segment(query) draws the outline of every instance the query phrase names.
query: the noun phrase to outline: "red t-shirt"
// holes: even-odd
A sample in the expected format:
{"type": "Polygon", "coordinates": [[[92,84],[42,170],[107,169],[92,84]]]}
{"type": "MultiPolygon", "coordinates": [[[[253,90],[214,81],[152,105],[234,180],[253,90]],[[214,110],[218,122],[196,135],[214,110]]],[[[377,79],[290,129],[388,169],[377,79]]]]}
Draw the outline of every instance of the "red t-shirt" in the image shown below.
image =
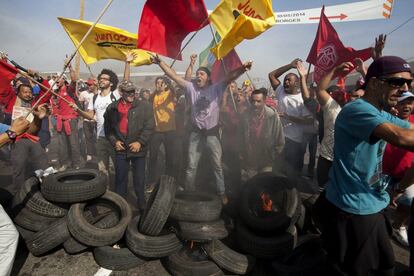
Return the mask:
{"type": "MultiPolygon", "coordinates": [[[[78,117],[78,115],[76,111],[72,108],[64,101],[60,98],[58,98],[57,101],[57,107],[56,114],[61,116],[65,119],[74,119],[78,117]]],[[[72,97],[76,97],[74,83],[72,83],[68,86],[62,86],[59,90],[58,94],[70,102],[75,103],[75,101],[72,97]],[[68,94],[71,93],[71,95],[68,94]]]]}
{"type": "MultiPolygon", "coordinates": [[[[383,159],[383,172],[397,179],[402,179],[407,171],[412,165],[414,158],[414,153],[402,148],[397,147],[387,143],[384,154],[383,159]]],[[[414,123],[414,116],[410,114],[409,121],[410,123],[414,123]]]]}
{"type": "Polygon", "coordinates": [[[128,112],[131,107],[132,107],[132,103],[126,103],[122,98],[119,102],[118,107],[118,111],[120,115],[119,129],[122,135],[127,136],[128,130],[128,112]]]}

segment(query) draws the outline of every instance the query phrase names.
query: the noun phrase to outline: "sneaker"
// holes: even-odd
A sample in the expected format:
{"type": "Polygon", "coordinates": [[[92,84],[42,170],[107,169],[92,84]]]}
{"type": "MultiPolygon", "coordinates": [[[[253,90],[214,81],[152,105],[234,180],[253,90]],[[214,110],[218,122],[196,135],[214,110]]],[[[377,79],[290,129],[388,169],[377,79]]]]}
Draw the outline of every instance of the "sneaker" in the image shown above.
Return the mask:
{"type": "Polygon", "coordinates": [[[402,245],[408,247],[409,247],[408,239],[407,230],[405,226],[402,226],[398,229],[393,229],[393,235],[398,242],[402,245]]]}

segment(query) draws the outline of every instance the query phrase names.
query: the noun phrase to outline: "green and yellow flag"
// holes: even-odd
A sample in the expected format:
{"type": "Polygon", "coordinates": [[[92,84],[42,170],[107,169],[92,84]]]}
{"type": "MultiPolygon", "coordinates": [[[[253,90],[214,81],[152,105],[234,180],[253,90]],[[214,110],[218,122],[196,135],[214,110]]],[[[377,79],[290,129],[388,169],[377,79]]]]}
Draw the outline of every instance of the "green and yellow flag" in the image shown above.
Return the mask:
{"type": "Polygon", "coordinates": [[[211,50],[218,60],[225,56],[237,45],[245,39],[253,39],[274,25],[275,21],[271,0],[222,0],[210,15],[210,19],[222,39],[217,46],[211,49],[211,50]]]}
{"type": "MultiPolygon", "coordinates": [[[[128,51],[132,51],[137,53],[137,57],[130,63],[134,66],[150,64],[150,56],[147,51],[136,49],[137,41],[138,37],[136,33],[130,33],[124,30],[102,24],[97,24],[88,37],[83,43],[79,49],[79,52],[86,64],[91,64],[100,60],[107,59],[125,60],[125,53],[128,51]]],[[[93,23],[87,21],[72,19],[58,17],[60,22],[76,47],[93,23]]]]}

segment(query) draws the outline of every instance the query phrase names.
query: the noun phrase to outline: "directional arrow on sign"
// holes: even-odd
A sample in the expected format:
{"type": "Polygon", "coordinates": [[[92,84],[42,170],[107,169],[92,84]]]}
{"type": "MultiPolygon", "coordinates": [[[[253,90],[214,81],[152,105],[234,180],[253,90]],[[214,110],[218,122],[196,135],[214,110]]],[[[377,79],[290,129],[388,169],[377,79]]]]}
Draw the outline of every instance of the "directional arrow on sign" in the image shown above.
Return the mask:
{"type": "MultiPolygon", "coordinates": [[[[342,20],[348,17],[346,14],[341,13],[340,15],[334,16],[327,16],[329,20],[330,19],[337,19],[342,20]]],[[[319,17],[309,17],[309,20],[318,20],[321,18],[319,17]]]]}

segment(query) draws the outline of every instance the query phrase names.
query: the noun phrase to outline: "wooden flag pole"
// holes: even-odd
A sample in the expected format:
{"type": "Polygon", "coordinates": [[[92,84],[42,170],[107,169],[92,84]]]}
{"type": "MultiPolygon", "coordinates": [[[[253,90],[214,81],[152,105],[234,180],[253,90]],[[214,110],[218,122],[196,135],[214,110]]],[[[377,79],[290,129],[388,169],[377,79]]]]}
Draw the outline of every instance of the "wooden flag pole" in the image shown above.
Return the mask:
{"type": "MultiPolygon", "coordinates": [[[[214,31],[211,25],[211,23],[209,23],[209,27],[215,43],[216,46],[218,43],[216,36],[214,35],[214,31]]],[[[233,105],[233,107],[236,113],[238,113],[237,107],[234,99],[233,93],[232,92],[230,93],[233,105]]],[[[223,69],[226,75],[227,75],[227,70],[225,65],[223,59],[220,59],[223,69]]]]}
{"type": "Polygon", "coordinates": [[[172,68],[178,58],[182,53],[184,49],[188,46],[191,41],[201,29],[200,30],[201,26],[202,26],[209,20],[208,16],[201,24],[199,29],[194,33],[182,48],[176,56],[170,66],[170,68],[172,68]]]}
{"type": "Polygon", "coordinates": [[[82,39],[79,43],[72,55],[71,55],[69,59],[64,66],[63,70],[53,83],[49,89],[40,97],[39,98],[32,107],[30,111],[27,115],[26,118],[36,107],[40,102],[52,89],[52,87],[56,84],[57,80],[58,82],[63,75],[66,70],[81,46],[88,36],[107,10],[111,4],[112,4],[113,0],[109,0],[105,7],[103,9],[94,23],[89,29],[82,39]]]}

